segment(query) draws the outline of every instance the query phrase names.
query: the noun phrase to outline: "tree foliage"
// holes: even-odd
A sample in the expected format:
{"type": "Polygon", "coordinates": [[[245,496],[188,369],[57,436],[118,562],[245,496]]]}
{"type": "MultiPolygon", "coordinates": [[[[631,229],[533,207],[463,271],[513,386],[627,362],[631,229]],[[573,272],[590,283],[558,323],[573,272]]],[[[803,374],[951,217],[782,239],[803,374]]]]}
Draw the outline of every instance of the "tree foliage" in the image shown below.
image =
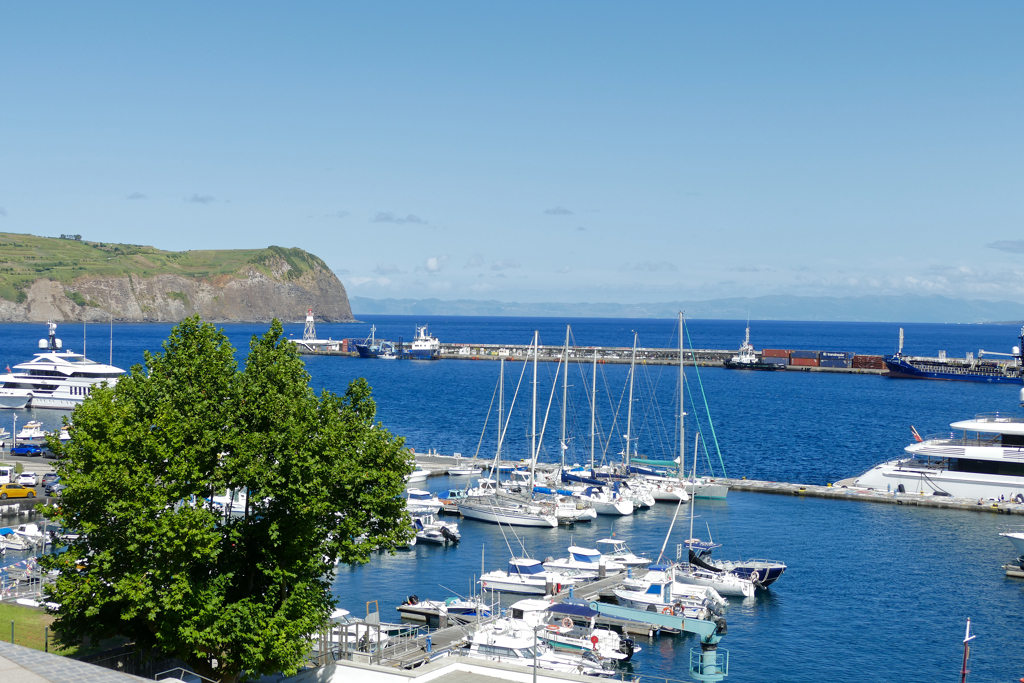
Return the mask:
{"type": "Polygon", "coordinates": [[[196,317],[177,324],[159,354],[146,354],[144,366],[136,366],[113,387],[97,390],[73,412],[70,443],[52,443],[64,489],[57,517],[65,526],[82,534],[64,553],[48,556],[47,565],[61,571],[47,598],[60,605],[54,626],[63,644],[79,644],[84,637],[126,636],[142,648],[158,650],[189,662],[203,675],[231,681],[243,672],[250,675],[296,670],[310,646],[309,636],[324,627],[334,606],[329,589],[335,563],[366,563],[373,548],[393,549],[410,535],[401,493],[412,463],[402,441],[375,423],[375,406],[365,379],[354,380],[343,397],[311,391],[303,362],[276,319],[264,337],[252,339],[244,370],[239,371],[226,335],[196,317]],[[230,513],[211,500],[231,491],[248,493],[233,503],[230,513]]]}

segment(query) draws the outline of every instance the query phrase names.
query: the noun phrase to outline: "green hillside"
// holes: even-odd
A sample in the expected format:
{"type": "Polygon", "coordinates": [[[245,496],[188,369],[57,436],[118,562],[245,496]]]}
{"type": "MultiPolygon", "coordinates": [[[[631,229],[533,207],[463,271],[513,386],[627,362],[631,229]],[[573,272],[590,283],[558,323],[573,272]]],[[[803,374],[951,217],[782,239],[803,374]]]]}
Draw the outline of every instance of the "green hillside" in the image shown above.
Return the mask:
{"type": "Polygon", "coordinates": [[[0,298],[21,303],[26,299],[25,290],[36,280],[44,278],[69,284],[84,276],[121,276],[132,274],[145,278],[168,273],[203,280],[212,280],[221,276],[230,276],[249,264],[272,278],[271,267],[283,259],[291,266],[285,278],[295,279],[317,266],[330,272],[321,259],[298,248],[290,249],[272,246],[265,249],[201,250],[181,252],[165,251],[149,246],[96,242],[67,238],[53,238],[0,232],[0,298]]]}

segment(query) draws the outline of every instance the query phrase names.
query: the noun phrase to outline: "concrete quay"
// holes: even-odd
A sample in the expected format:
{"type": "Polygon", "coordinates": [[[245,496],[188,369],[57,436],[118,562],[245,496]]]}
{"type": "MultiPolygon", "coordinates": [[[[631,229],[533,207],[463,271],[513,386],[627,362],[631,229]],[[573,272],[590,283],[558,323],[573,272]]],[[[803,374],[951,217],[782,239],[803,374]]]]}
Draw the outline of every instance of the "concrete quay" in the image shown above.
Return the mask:
{"type": "Polygon", "coordinates": [[[852,500],[877,503],[935,508],[965,510],[1001,514],[1024,515],[1024,505],[1005,501],[1001,502],[984,499],[969,499],[946,496],[937,496],[910,492],[900,493],[857,488],[852,486],[853,477],[825,486],[798,484],[740,479],[725,479],[731,490],[822,498],[852,500]]]}

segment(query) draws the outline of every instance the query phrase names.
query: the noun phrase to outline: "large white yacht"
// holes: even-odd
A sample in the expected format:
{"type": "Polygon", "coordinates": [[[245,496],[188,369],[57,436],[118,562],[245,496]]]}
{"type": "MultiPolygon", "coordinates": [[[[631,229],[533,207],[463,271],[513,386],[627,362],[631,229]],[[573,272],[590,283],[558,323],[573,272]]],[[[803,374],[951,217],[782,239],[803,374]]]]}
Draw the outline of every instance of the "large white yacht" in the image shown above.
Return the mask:
{"type": "Polygon", "coordinates": [[[56,338],[56,324],[48,321],[48,339],[41,339],[38,346],[44,352],[35,354],[35,359],[16,365],[12,372],[0,375],[0,408],[16,409],[21,408],[44,408],[73,409],[87,397],[94,386],[105,382],[112,386],[125,371],[113,366],[88,360],[84,355],[62,350],[62,341],[56,338]]]}
{"type": "Polygon", "coordinates": [[[911,456],[878,464],[854,480],[854,486],[878,490],[971,498],[1008,499],[1024,502],[1024,418],[1000,413],[983,413],[969,419],[951,423],[950,427],[960,433],[947,433],[920,438],[905,449],[911,456]]]}

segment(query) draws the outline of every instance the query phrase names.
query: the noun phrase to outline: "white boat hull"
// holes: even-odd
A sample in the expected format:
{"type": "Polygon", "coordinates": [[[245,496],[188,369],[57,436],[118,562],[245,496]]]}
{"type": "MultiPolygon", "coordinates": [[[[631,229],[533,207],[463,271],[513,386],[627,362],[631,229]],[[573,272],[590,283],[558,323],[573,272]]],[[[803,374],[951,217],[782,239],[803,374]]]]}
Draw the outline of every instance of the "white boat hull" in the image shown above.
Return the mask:
{"type": "Polygon", "coordinates": [[[1024,557],[1024,532],[1020,533],[1002,533],[999,535],[1008,539],[1013,545],[1019,555],[1024,557]]]}
{"type": "Polygon", "coordinates": [[[28,405],[32,397],[31,393],[27,392],[23,393],[19,393],[11,391],[0,392],[0,409],[23,409],[28,405]]]}
{"type": "Polygon", "coordinates": [[[506,509],[480,505],[460,504],[458,508],[463,517],[480,521],[518,526],[557,528],[559,520],[553,515],[532,515],[525,512],[520,512],[506,509]]]}
{"type": "Polygon", "coordinates": [[[634,510],[634,506],[632,502],[627,500],[603,501],[592,499],[593,507],[597,514],[602,515],[613,515],[624,516],[633,514],[634,510]]]}
{"type": "Polygon", "coordinates": [[[955,497],[977,499],[981,498],[998,500],[1001,495],[1010,500],[1024,494],[1024,476],[994,475],[910,466],[911,460],[902,459],[887,462],[876,466],[856,479],[853,486],[877,490],[897,492],[902,484],[905,493],[930,495],[945,494],[955,497]]]}
{"type": "Polygon", "coordinates": [[[727,498],[728,488],[726,484],[715,482],[687,482],[686,487],[687,492],[692,498],[707,499],[716,499],[723,500],[727,498]]]}

